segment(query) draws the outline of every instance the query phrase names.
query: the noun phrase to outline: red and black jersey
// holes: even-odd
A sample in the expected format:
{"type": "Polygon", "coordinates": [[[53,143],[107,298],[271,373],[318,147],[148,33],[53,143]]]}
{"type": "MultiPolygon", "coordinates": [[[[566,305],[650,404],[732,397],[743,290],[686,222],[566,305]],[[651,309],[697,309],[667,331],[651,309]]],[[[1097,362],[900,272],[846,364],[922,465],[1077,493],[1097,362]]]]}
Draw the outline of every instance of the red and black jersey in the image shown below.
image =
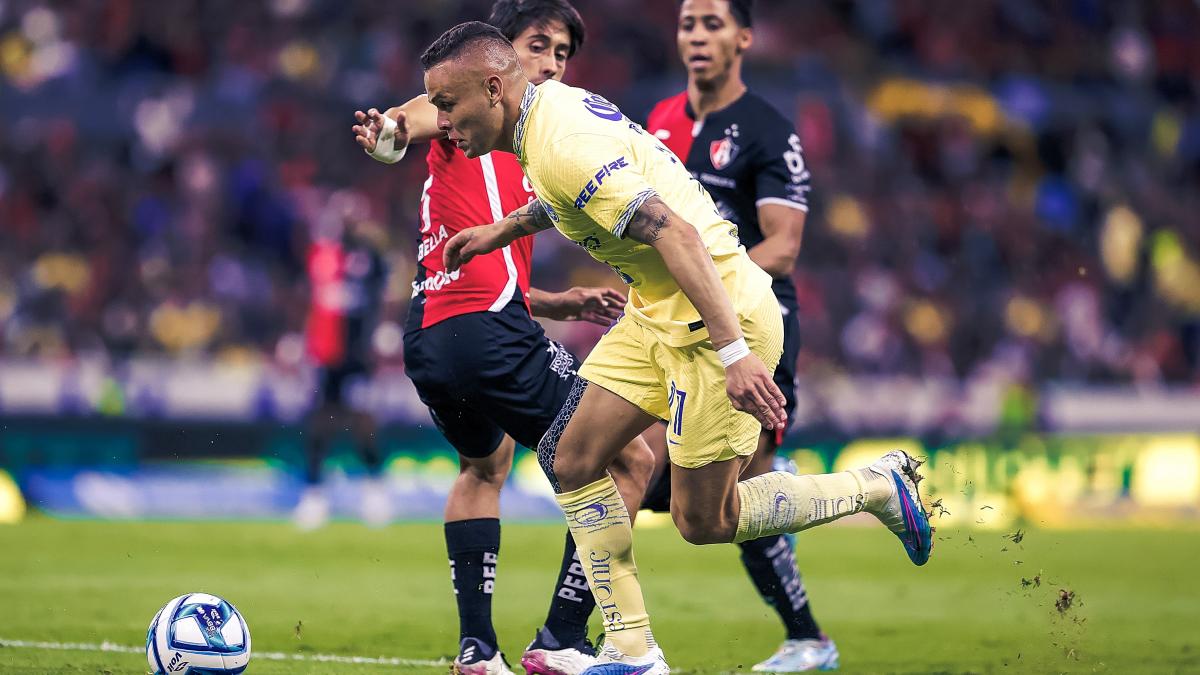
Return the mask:
{"type": "Polygon", "coordinates": [[[312,244],[308,254],[307,267],[311,291],[311,305],[306,328],[308,351],[317,363],[325,368],[362,367],[369,359],[372,334],[378,317],[386,275],[385,264],[377,251],[365,243],[347,240],[317,240],[312,244]]]}
{"type": "Polygon", "coordinates": [[[425,183],[420,204],[417,267],[406,330],[425,328],[454,316],[481,311],[498,312],[515,299],[526,304],[530,277],[533,237],[522,237],[504,249],[476,257],[455,272],[447,272],[443,262],[443,243],[464,229],[497,221],[534,198],[532,185],[526,180],[514,155],[496,151],[471,160],[446,139],[431,141],[427,159],[429,176],[425,183]]]}
{"type": "MultiPolygon", "coordinates": [[[[684,92],[658,103],[648,116],[647,129],[683,160],[688,170],[709,191],[722,215],[738,225],[741,242],[748,250],[764,240],[756,209],[763,204],[779,204],[807,212],[810,177],[794,125],[766,101],[749,91],[729,106],[698,122],[684,92]]],[[[796,301],[796,292],[791,278],[776,278],[772,288],[781,303],[792,307],[796,301]]]]}

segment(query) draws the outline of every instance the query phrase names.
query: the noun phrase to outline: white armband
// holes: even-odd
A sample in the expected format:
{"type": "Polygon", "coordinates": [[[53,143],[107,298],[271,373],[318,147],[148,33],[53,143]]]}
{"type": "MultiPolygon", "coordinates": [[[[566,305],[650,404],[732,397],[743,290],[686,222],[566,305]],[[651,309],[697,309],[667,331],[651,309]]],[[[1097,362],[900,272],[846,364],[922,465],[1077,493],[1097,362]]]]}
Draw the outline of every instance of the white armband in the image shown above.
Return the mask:
{"type": "Polygon", "coordinates": [[[751,352],[744,337],[743,337],[719,349],[718,354],[724,368],[727,368],[734,363],[751,354],[751,352]]]}
{"type": "Polygon", "coordinates": [[[397,151],[395,147],[395,134],[398,125],[395,120],[385,114],[383,118],[383,127],[378,137],[374,152],[364,149],[367,154],[377,161],[388,164],[393,164],[401,160],[407,151],[407,144],[397,151]]]}

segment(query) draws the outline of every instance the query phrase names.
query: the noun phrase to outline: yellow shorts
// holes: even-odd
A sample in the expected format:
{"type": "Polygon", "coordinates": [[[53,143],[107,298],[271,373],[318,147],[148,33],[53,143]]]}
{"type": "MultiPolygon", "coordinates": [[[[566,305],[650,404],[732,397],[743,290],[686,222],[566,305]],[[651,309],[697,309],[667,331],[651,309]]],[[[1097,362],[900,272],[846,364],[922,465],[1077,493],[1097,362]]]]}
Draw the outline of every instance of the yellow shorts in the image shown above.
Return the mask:
{"type": "MultiPolygon", "coordinates": [[[[654,333],[625,315],[602,338],[585,361],[579,372],[583,378],[620,396],[652,415],[667,422],[667,443],[671,463],[684,468],[697,468],[736,457],[752,455],[757,447],[761,426],[752,415],[735,410],[727,395],[724,368],[708,339],[686,347],[670,347],[661,343],[654,333]]],[[[741,319],[741,327],[750,350],[761,359],[772,374],[781,358],[783,343],[782,313],[773,294],[767,293],[758,307],[741,319]]]]}

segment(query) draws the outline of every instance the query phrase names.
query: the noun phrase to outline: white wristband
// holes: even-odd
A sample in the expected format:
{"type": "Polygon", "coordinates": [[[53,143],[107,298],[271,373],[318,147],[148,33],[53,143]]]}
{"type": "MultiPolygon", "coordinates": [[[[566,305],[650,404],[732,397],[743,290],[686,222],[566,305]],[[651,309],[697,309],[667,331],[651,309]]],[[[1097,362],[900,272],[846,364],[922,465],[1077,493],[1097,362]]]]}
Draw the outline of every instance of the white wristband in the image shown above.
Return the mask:
{"type": "Polygon", "coordinates": [[[751,354],[751,352],[744,338],[739,339],[719,349],[718,354],[724,368],[727,368],[734,363],[751,354]]]}
{"type": "Polygon", "coordinates": [[[365,152],[375,160],[388,164],[394,164],[404,157],[407,150],[407,144],[397,151],[395,147],[395,134],[398,126],[394,119],[383,114],[383,127],[378,137],[374,151],[370,151],[364,148],[365,152]]]}

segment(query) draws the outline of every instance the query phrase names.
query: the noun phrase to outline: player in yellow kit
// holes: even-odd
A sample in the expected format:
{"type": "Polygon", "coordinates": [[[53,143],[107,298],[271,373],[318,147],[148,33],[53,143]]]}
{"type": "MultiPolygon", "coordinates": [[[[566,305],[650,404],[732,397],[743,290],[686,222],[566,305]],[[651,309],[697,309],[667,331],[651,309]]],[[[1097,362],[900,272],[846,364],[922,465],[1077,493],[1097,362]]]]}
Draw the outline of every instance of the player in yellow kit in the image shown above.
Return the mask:
{"type": "Polygon", "coordinates": [[[554,227],[611,267],[631,286],[625,313],[594,349],[579,373],[593,384],[573,395],[539,445],[539,456],[556,490],[604,621],[606,640],[599,664],[586,672],[638,675],[670,672],[653,638],[633,561],[631,522],[607,468],[623,446],[658,420],[666,420],[672,472],[672,517],[684,538],[696,544],[740,541],[800,530],[864,510],[874,514],[900,538],[913,562],[924,564],[932,546],[929,524],[916,489],[918,463],[898,450],[859,470],[810,477],[774,471],[739,483],[739,475],[756,448],[760,425],[770,430],[783,422],[783,398],[771,375],[782,349],[782,327],[769,276],[754,264],[738,241],[736,226],[721,217],[709,196],[669,150],[602,97],[552,81],[533,88],[524,75],[511,46],[495,28],[474,21],[448,30],[422,55],[428,98],[438,109],[438,126],[469,158],[496,150],[515,153],[539,198],[494,224],[464,230],[446,243],[445,258],[448,270],[524,236],[554,227]]]}

